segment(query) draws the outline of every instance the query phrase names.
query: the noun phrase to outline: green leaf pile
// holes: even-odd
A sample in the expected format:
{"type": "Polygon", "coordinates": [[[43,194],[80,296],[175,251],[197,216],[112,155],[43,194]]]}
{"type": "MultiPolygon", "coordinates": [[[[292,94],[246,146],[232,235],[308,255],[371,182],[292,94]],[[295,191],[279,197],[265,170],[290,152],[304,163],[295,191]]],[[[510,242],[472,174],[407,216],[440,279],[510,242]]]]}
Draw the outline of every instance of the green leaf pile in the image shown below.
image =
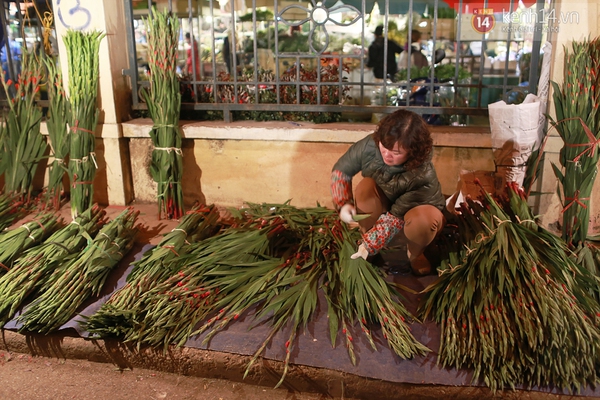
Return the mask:
{"type": "Polygon", "coordinates": [[[565,242],[536,224],[522,193],[518,188],[510,187],[506,198],[496,200],[486,193],[480,203],[472,200],[463,206],[460,216],[461,232],[470,232],[462,243],[465,247],[461,254],[442,268],[438,280],[426,289],[426,297],[421,308],[422,318],[431,317],[441,326],[441,338],[438,362],[443,366],[473,369],[475,382],[480,379],[493,390],[522,386],[553,387],[576,391],[587,385],[595,385],[598,379],[597,368],[600,363],[600,330],[598,326],[600,307],[596,299],[598,292],[598,279],[586,269],[576,264],[565,242]]]}

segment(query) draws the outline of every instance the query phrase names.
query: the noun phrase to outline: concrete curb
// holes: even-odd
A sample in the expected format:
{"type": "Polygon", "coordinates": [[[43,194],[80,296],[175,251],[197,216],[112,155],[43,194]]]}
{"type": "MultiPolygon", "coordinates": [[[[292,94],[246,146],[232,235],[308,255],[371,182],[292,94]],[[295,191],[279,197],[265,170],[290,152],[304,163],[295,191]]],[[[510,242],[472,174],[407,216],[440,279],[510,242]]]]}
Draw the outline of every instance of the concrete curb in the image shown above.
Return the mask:
{"type": "MultiPolygon", "coordinates": [[[[142,368],[196,377],[222,379],[260,386],[273,387],[277,384],[283,371],[283,363],[279,361],[260,359],[254,364],[245,379],[244,375],[250,356],[185,347],[170,347],[165,351],[154,348],[137,348],[118,341],[108,340],[91,340],[61,332],[47,335],[33,334],[23,334],[6,330],[2,330],[2,346],[5,351],[61,359],[79,359],[103,363],[113,363],[117,368],[126,369],[142,368]]],[[[484,398],[540,400],[564,398],[566,396],[533,391],[509,391],[494,393],[484,387],[427,385],[419,385],[391,382],[366,378],[343,372],[301,365],[291,365],[282,387],[294,392],[306,392],[322,394],[328,398],[347,398],[377,400],[408,399],[480,399],[484,398]]],[[[578,396],[567,396],[574,399],[578,396]]]]}

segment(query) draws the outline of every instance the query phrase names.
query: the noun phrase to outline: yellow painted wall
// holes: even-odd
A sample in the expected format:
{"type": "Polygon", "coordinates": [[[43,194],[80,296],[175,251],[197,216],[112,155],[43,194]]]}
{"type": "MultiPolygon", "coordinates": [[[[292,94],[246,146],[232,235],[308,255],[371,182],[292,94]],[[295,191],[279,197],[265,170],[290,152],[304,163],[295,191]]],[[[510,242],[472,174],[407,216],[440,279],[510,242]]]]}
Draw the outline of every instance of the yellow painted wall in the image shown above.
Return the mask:
{"type": "MultiPolygon", "coordinates": [[[[234,140],[186,139],[183,146],[184,164],[184,198],[188,206],[196,201],[225,206],[242,206],[244,202],[269,203],[282,203],[290,199],[293,206],[310,207],[318,204],[332,207],[329,185],[331,170],[335,162],[351,145],[346,143],[234,140]]],[[[456,188],[459,173],[463,169],[476,169],[493,170],[491,149],[439,147],[434,152],[434,160],[442,186],[444,194],[451,195],[456,188]]],[[[136,202],[154,202],[156,198],[156,186],[149,175],[147,165],[152,147],[150,139],[135,138],[130,140],[130,146],[136,202]]]]}

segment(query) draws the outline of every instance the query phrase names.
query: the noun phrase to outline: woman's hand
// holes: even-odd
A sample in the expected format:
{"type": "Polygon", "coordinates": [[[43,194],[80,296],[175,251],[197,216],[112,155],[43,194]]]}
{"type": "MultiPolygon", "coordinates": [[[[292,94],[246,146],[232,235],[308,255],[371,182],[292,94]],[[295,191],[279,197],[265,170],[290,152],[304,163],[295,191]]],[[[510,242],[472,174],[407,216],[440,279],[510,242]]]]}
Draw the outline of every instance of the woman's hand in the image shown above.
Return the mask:
{"type": "Polygon", "coordinates": [[[339,213],[339,218],[344,222],[349,224],[355,222],[353,217],[356,215],[356,209],[352,204],[346,203],[348,204],[343,205],[340,210],[339,213]]]}
{"type": "Polygon", "coordinates": [[[369,255],[367,250],[364,244],[360,244],[356,253],[352,255],[351,254],[351,259],[363,258],[363,259],[367,260],[368,255],[369,255]]]}

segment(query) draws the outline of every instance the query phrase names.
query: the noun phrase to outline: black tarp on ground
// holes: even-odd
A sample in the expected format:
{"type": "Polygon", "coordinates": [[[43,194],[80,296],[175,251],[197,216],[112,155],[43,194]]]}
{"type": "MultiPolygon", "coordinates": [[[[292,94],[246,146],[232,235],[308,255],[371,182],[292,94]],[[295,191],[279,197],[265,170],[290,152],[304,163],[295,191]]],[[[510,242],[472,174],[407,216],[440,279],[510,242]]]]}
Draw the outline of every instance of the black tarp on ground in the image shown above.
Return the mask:
{"type": "MultiPolygon", "coordinates": [[[[340,333],[335,349],[330,342],[326,311],[322,305],[326,302],[321,298],[316,319],[309,323],[307,329],[299,334],[292,352],[291,363],[344,372],[367,378],[399,383],[457,386],[477,386],[471,383],[472,375],[471,371],[442,368],[436,365],[440,331],[437,325],[431,321],[411,325],[412,332],[416,339],[432,350],[427,356],[405,361],[391,352],[378,330],[372,333],[379,350],[374,351],[364,336],[358,333],[353,335],[357,364],[353,366],[346,350],[344,340],[340,333]]],[[[269,330],[269,325],[261,325],[249,330],[249,319],[243,316],[227,328],[215,335],[207,345],[202,344],[203,336],[191,338],[186,342],[186,347],[196,348],[243,355],[252,355],[261,345],[269,330]]],[[[124,286],[127,275],[132,269],[131,263],[141,258],[144,252],[153,246],[137,244],[110,275],[102,295],[88,301],[77,315],[61,327],[60,330],[75,330],[80,337],[87,338],[91,335],[79,326],[80,315],[91,316],[110,297],[111,293],[124,286]]],[[[285,359],[288,333],[284,331],[276,335],[264,353],[265,358],[282,361],[285,359]]],[[[437,276],[416,277],[411,274],[400,274],[391,276],[395,281],[418,292],[434,281],[437,276]]],[[[419,300],[419,296],[405,292],[407,309],[414,313],[419,300]]],[[[600,396],[599,391],[589,387],[582,390],[578,395],[594,397],[600,396]]],[[[20,325],[14,319],[6,324],[4,328],[17,331],[20,325]]],[[[566,391],[545,388],[538,391],[560,394],[570,394],[566,391]]]]}

